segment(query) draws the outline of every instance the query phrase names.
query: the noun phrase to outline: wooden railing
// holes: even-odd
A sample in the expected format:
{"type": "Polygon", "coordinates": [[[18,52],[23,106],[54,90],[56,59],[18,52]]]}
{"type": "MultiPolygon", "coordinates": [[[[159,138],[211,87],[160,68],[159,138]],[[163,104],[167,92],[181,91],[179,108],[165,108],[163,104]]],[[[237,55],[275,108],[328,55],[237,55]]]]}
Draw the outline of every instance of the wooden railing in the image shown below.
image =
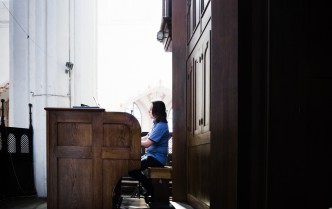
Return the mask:
{"type": "Polygon", "coordinates": [[[33,132],[31,114],[31,109],[33,105],[29,104],[29,109],[30,121],[29,128],[6,127],[4,120],[4,100],[1,100],[2,105],[1,112],[0,137],[0,199],[12,196],[23,196],[36,194],[34,183],[33,160],[33,132]]]}

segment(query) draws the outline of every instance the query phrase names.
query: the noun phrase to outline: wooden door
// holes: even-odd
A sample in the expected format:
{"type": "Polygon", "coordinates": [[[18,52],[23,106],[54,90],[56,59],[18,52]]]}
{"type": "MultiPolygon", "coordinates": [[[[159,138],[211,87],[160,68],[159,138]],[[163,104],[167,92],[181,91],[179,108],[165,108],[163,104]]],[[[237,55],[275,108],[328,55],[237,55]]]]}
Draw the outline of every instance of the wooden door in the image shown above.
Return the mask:
{"type": "Polygon", "coordinates": [[[208,1],[197,0],[193,0],[188,6],[187,22],[188,26],[188,48],[187,71],[187,133],[188,155],[188,185],[187,198],[190,203],[197,208],[209,208],[210,202],[210,181],[208,181],[210,174],[210,107],[211,75],[210,59],[211,41],[211,34],[210,9],[208,1]]]}

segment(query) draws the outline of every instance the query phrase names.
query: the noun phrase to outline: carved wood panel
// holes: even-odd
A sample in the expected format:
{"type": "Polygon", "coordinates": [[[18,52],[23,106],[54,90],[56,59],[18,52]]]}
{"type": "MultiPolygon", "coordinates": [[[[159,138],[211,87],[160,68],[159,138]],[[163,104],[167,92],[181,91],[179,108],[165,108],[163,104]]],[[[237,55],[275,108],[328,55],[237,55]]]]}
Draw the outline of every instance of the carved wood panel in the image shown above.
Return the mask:
{"type": "Polygon", "coordinates": [[[82,209],[95,208],[112,208],[115,184],[130,170],[140,168],[140,134],[141,130],[138,121],[132,115],[125,113],[120,113],[106,112],[102,109],[76,109],[46,108],[47,112],[47,152],[48,208],[52,209],[57,208],[78,208],[82,209]]]}

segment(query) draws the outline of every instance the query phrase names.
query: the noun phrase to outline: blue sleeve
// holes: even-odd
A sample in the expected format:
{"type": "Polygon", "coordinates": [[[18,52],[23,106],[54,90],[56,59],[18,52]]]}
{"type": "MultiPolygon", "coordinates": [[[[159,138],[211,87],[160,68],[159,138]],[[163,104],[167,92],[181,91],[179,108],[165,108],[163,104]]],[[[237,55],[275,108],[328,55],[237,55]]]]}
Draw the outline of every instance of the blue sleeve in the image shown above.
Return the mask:
{"type": "Polygon", "coordinates": [[[167,130],[167,123],[162,123],[160,122],[156,124],[156,125],[151,131],[148,138],[156,143],[157,143],[161,140],[163,135],[164,135],[167,130]]]}

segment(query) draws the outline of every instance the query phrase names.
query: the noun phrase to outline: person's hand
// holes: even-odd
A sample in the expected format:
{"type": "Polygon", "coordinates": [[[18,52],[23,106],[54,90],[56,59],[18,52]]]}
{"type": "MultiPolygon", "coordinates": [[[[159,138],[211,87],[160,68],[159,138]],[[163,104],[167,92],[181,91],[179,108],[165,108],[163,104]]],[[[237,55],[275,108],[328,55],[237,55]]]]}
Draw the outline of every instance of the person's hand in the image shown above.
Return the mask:
{"type": "Polygon", "coordinates": [[[154,142],[148,138],[146,136],[146,138],[141,140],[141,146],[145,148],[147,148],[151,146],[154,142]]]}

